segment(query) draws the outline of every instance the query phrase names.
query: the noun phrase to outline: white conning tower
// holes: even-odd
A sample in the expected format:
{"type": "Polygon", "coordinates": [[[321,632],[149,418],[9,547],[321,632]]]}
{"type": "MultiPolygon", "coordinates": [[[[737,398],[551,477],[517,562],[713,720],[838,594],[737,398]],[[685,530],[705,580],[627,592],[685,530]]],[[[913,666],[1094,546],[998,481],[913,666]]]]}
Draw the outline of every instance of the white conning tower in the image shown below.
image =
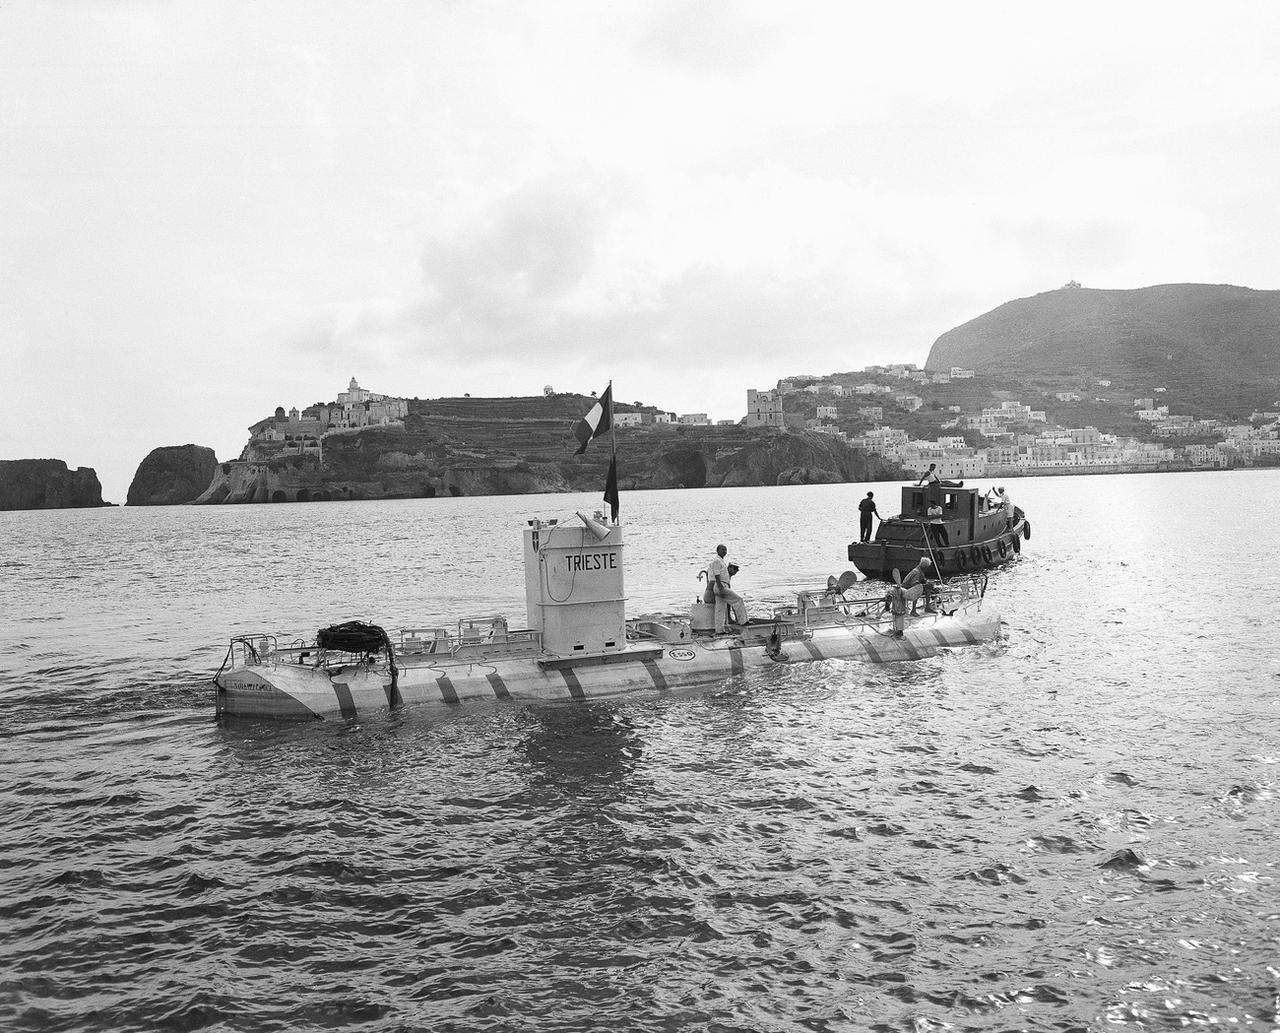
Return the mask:
{"type": "Polygon", "coordinates": [[[524,531],[524,545],[527,617],[529,627],[540,632],[544,651],[562,656],[598,654],[620,650],[626,646],[622,526],[608,525],[579,513],[584,526],[531,519],[524,531]]]}

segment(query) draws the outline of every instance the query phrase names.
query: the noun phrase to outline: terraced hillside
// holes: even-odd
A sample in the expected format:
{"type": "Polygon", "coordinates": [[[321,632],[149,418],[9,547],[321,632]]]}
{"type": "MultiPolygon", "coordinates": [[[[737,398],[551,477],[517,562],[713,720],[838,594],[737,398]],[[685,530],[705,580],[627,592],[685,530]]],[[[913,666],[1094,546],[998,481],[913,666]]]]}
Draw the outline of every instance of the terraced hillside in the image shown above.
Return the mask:
{"type": "Polygon", "coordinates": [[[621,429],[608,441],[598,441],[581,457],[571,427],[595,402],[582,396],[567,395],[539,398],[413,400],[404,428],[383,427],[325,437],[322,457],[281,453],[221,465],[198,503],[271,502],[505,494],[603,489],[612,440],[616,440],[621,489],[764,485],[861,481],[897,476],[898,470],[827,435],[782,432],[767,428],[650,425],[621,429]]]}

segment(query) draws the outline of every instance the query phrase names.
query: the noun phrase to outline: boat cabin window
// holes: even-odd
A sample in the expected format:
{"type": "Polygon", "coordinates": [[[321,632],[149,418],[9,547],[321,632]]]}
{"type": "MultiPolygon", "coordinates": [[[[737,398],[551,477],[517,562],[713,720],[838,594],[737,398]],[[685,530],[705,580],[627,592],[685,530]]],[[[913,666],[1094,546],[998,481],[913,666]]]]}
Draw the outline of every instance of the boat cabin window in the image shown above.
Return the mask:
{"type": "MultiPolygon", "coordinates": [[[[968,493],[956,491],[943,491],[938,493],[940,497],[940,503],[945,512],[952,513],[964,513],[967,509],[964,500],[968,493]]],[[[929,490],[924,488],[910,490],[908,504],[905,508],[906,512],[924,515],[929,505],[929,490]]]]}

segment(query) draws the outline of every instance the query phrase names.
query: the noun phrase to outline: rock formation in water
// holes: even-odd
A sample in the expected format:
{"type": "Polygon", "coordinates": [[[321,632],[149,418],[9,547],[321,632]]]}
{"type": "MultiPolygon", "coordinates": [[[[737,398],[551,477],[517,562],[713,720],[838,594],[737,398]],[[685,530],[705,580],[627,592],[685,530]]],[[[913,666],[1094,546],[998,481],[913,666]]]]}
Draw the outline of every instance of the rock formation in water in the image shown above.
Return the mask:
{"type": "Polygon", "coordinates": [[[18,460],[0,460],[0,511],[105,507],[111,504],[103,502],[100,483],[94,468],[81,467],[72,471],[62,459],[22,459],[18,460]]]}
{"type": "Polygon", "coordinates": [[[165,446],[154,449],[140,464],[130,485],[126,501],[127,506],[175,505],[193,502],[209,487],[219,464],[212,448],[188,444],[179,446],[165,446]]]}

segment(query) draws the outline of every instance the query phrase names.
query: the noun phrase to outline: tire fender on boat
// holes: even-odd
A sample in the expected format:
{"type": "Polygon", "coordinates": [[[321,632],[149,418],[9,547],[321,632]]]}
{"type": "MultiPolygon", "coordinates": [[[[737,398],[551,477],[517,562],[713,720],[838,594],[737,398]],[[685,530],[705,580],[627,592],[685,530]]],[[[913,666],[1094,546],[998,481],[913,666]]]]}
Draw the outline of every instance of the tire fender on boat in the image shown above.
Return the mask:
{"type": "Polygon", "coordinates": [[[962,547],[955,550],[954,558],[957,568],[962,571],[966,569],[967,565],[967,559],[965,551],[962,547]]]}
{"type": "Polygon", "coordinates": [[[1026,540],[1031,540],[1031,526],[1029,521],[1024,521],[1023,533],[1026,540]]]}
{"type": "Polygon", "coordinates": [[[984,545],[982,548],[982,555],[984,563],[989,564],[992,562],[993,556],[992,551],[989,545],[984,545]]]}
{"type": "Polygon", "coordinates": [[[999,555],[1003,559],[1007,557],[1008,548],[1003,538],[1000,538],[997,543],[999,555]]]}
{"type": "Polygon", "coordinates": [[[1011,539],[1011,543],[1014,553],[1017,554],[1021,552],[1021,539],[1015,534],[1011,539]]]}
{"type": "Polygon", "coordinates": [[[971,548],[969,556],[972,565],[975,569],[982,563],[982,553],[978,546],[975,545],[971,548]]]}

